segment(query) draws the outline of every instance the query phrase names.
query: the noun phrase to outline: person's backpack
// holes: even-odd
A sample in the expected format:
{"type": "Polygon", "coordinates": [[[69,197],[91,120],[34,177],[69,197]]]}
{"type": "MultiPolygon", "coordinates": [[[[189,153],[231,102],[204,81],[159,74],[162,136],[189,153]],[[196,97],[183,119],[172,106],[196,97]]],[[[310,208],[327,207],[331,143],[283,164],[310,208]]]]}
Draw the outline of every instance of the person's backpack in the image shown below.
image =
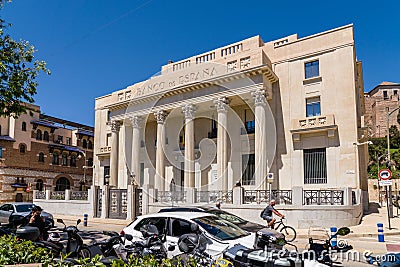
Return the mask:
{"type": "Polygon", "coordinates": [[[261,212],[260,215],[261,218],[264,219],[264,213],[266,209],[265,207],[261,212]]]}

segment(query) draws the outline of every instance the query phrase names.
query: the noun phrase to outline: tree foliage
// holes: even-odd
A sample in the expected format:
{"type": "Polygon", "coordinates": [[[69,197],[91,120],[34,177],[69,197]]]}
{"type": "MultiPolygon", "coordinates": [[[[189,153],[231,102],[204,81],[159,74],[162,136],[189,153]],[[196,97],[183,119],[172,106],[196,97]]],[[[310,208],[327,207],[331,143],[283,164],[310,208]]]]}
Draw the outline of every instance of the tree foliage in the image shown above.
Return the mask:
{"type": "MultiPolygon", "coordinates": [[[[34,101],[33,97],[37,92],[38,83],[37,83],[36,79],[40,72],[50,74],[50,71],[46,67],[46,62],[34,59],[35,48],[26,40],[15,41],[6,31],[11,25],[0,18],[0,116],[10,116],[17,117],[22,114],[27,112],[27,108],[24,102],[33,103],[34,101]]],[[[4,7],[5,0],[0,0],[0,10],[4,7]]]]}

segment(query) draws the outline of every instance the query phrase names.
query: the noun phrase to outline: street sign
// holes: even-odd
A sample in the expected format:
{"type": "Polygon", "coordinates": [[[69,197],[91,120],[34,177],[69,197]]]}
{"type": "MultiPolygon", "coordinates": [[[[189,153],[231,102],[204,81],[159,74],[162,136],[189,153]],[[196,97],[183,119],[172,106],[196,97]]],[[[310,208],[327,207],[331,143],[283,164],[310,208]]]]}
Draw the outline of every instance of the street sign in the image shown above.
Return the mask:
{"type": "Polygon", "coordinates": [[[392,175],[391,171],[388,169],[383,169],[379,171],[378,175],[381,180],[390,180],[392,176],[392,175]]]}
{"type": "Polygon", "coordinates": [[[26,188],[26,192],[30,192],[31,188],[29,186],[26,188]]]}
{"type": "Polygon", "coordinates": [[[391,180],[380,180],[379,183],[380,186],[392,186],[392,182],[394,181],[391,180]]]}

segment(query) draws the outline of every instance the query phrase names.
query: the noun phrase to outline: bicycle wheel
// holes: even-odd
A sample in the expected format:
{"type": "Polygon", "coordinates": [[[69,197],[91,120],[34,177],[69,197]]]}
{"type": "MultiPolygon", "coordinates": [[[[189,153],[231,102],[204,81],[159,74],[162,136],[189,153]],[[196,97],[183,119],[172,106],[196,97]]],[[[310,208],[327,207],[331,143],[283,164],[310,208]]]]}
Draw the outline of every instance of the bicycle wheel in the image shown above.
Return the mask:
{"type": "Polygon", "coordinates": [[[295,240],[297,235],[295,229],[293,227],[289,226],[285,226],[281,228],[280,231],[285,237],[285,239],[287,242],[291,242],[295,240]]]}

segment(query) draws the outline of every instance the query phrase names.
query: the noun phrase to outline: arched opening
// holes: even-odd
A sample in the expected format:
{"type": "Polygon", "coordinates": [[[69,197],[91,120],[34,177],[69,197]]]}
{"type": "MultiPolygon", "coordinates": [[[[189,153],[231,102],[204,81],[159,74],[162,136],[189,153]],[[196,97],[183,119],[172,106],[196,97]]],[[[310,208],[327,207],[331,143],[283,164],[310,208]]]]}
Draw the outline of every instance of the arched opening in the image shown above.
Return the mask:
{"type": "Polygon", "coordinates": [[[88,149],[93,149],[93,143],[90,139],[88,142],[88,149]]]}
{"type": "Polygon", "coordinates": [[[25,153],[26,151],[26,145],[24,144],[20,144],[19,149],[20,153],[25,153]]]}
{"type": "Polygon", "coordinates": [[[70,189],[70,182],[67,178],[63,177],[60,177],[56,182],[55,191],[65,191],[66,189],[70,189]]]}
{"type": "Polygon", "coordinates": [[[42,140],[42,132],[39,128],[36,133],[36,140],[42,140]]]}
{"type": "Polygon", "coordinates": [[[87,148],[87,140],[85,139],[83,139],[83,148],[87,148]]]}
{"type": "Polygon", "coordinates": [[[43,140],[45,141],[49,141],[49,133],[46,131],[44,131],[43,140]]]}
{"type": "Polygon", "coordinates": [[[67,166],[68,164],[68,154],[64,153],[62,155],[62,164],[63,166],[67,166]]]}
{"type": "Polygon", "coordinates": [[[42,179],[38,179],[36,182],[36,190],[41,191],[43,191],[44,183],[42,179]]]}
{"type": "Polygon", "coordinates": [[[42,152],[39,153],[39,157],[38,161],[40,162],[44,162],[44,153],[42,152]]]}

